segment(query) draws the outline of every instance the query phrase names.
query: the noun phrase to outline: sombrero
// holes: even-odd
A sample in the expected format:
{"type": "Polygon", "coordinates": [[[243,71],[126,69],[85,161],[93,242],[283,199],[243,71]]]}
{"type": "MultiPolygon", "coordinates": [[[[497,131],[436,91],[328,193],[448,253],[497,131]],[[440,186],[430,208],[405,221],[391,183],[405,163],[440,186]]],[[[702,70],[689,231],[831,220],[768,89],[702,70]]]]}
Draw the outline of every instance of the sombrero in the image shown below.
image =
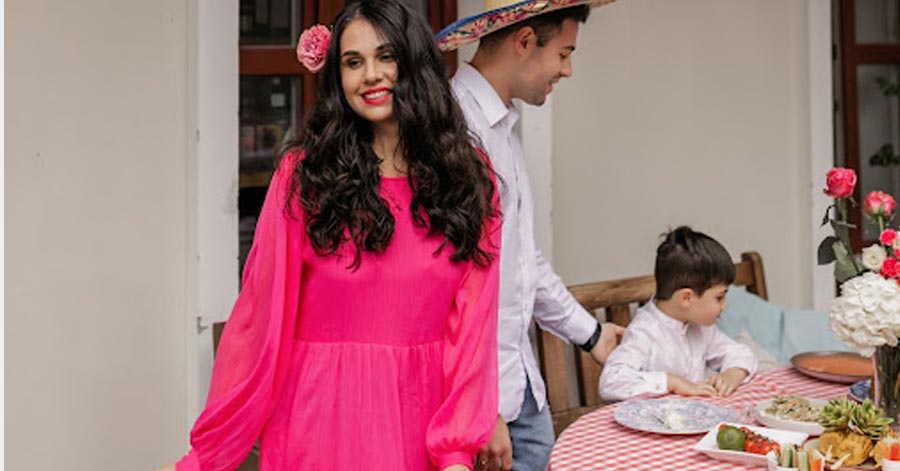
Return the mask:
{"type": "Polygon", "coordinates": [[[436,38],[439,48],[444,51],[451,51],[465,44],[475,41],[488,34],[505,27],[538,15],[573,6],[586,5],[592,8],[610,3],[616,0],[526,0],[522,1],[510,0],[485,0],[485,12],[458,20],[446,27],[437,34],[436,38]]]}

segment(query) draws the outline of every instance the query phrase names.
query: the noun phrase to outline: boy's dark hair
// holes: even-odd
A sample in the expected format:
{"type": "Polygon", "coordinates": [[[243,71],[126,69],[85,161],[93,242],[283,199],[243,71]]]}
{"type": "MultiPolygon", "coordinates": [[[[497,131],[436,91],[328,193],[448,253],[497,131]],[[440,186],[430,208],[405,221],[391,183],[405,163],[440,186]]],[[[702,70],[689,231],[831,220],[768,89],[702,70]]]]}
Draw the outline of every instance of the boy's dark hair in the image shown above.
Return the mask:
{"type": "Polygon", "coordinates": [[[524,27],[531,27],[536,34],[538,47],[543,47],[561,30],[563,22],[570,19],[580,23],[585,23],[590,13],[590,8],[585,4],[572,7],[565,8],[532,17],[524,21],[507,26],[491,33],[481,38],[479,47],[489,50],[494,48],[510,35],[524,27]]]}
{"type": "Polygon", "coordinates": [[[709,288],[721,284],[730,285],[735,279],[735,267],[727,250],[718,242],[705,234],[697,232],[686,226],[681,226],[665,234],[665,240],[658,246],[655,268],[655,275],[657,287],[655,297],[659,300],[666,300],[671,298],[675,291],[688,287],[701,296],[709,288]]]}

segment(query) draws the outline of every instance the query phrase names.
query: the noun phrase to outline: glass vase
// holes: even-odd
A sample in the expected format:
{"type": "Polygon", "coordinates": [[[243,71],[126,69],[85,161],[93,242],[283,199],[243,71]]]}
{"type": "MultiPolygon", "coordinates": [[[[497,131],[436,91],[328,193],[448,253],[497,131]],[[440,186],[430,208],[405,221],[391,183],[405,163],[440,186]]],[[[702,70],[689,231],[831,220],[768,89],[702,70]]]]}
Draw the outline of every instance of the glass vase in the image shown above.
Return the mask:
{"type": "Polygon", "coordinates": [[[872,387],[875,405],[883,409],[886,416],[895,420],[891,425],[895,431],[900,425],[898,418],[900,414],[900,345],[892,347],[885,345],[876,348],[873,356],[874,364],[874,375],[872,387]]]}

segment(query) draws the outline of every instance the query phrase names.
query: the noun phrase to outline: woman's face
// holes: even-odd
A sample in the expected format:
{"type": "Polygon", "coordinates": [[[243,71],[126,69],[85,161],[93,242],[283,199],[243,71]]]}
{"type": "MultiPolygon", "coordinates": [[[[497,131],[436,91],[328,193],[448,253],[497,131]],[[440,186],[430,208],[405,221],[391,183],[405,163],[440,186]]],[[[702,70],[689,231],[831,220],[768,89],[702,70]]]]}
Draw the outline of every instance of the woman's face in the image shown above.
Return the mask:
{"type": "Polygon", "coordinates": [[[366,19],[358,18],[353,20],[346,26],[340,39],[340,69],[343,92],[350,107],[360,116],[374,124],[381,124],[394,121],[393,106],[393,91],[397,75],[397,64],[393,48],[381,38],[371,24],[366,19]]]}

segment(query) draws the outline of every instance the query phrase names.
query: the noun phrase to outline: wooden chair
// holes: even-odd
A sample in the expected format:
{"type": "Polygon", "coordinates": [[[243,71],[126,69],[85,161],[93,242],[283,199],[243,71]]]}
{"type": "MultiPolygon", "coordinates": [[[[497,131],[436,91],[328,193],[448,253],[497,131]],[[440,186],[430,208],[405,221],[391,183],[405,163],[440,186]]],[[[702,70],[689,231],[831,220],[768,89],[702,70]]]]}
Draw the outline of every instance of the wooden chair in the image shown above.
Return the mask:
{"type": "MultiPolygon", "coordinates": [[[[548,400],[557,436],[570,424],[582,415],[594,410],[603,405],[599,396],[598,385],[602,367],[595,362],[589,354],[580,350],[574,345],[568,345],[552,334],[539,329],[539,346],[540,366],[547,385],[548,400]],[[566,349],[574,353],[578,403],[570,406],[570,382],[566,360],[566,349]]],[[[597,311],[604,308],[607,320],[626,327],[631,319],[631,306],[647,303],[655,292],[655,278],[651,275],[638,277],[576,285],[569,288],[577,300],[589,311],[597,315],[597,311]]],[[[768,299],[761,257],[757,252],[742,253],[741,262],[736,263],[735,285],[744,286],[749,291],[764,299],[768,299]]]]}

